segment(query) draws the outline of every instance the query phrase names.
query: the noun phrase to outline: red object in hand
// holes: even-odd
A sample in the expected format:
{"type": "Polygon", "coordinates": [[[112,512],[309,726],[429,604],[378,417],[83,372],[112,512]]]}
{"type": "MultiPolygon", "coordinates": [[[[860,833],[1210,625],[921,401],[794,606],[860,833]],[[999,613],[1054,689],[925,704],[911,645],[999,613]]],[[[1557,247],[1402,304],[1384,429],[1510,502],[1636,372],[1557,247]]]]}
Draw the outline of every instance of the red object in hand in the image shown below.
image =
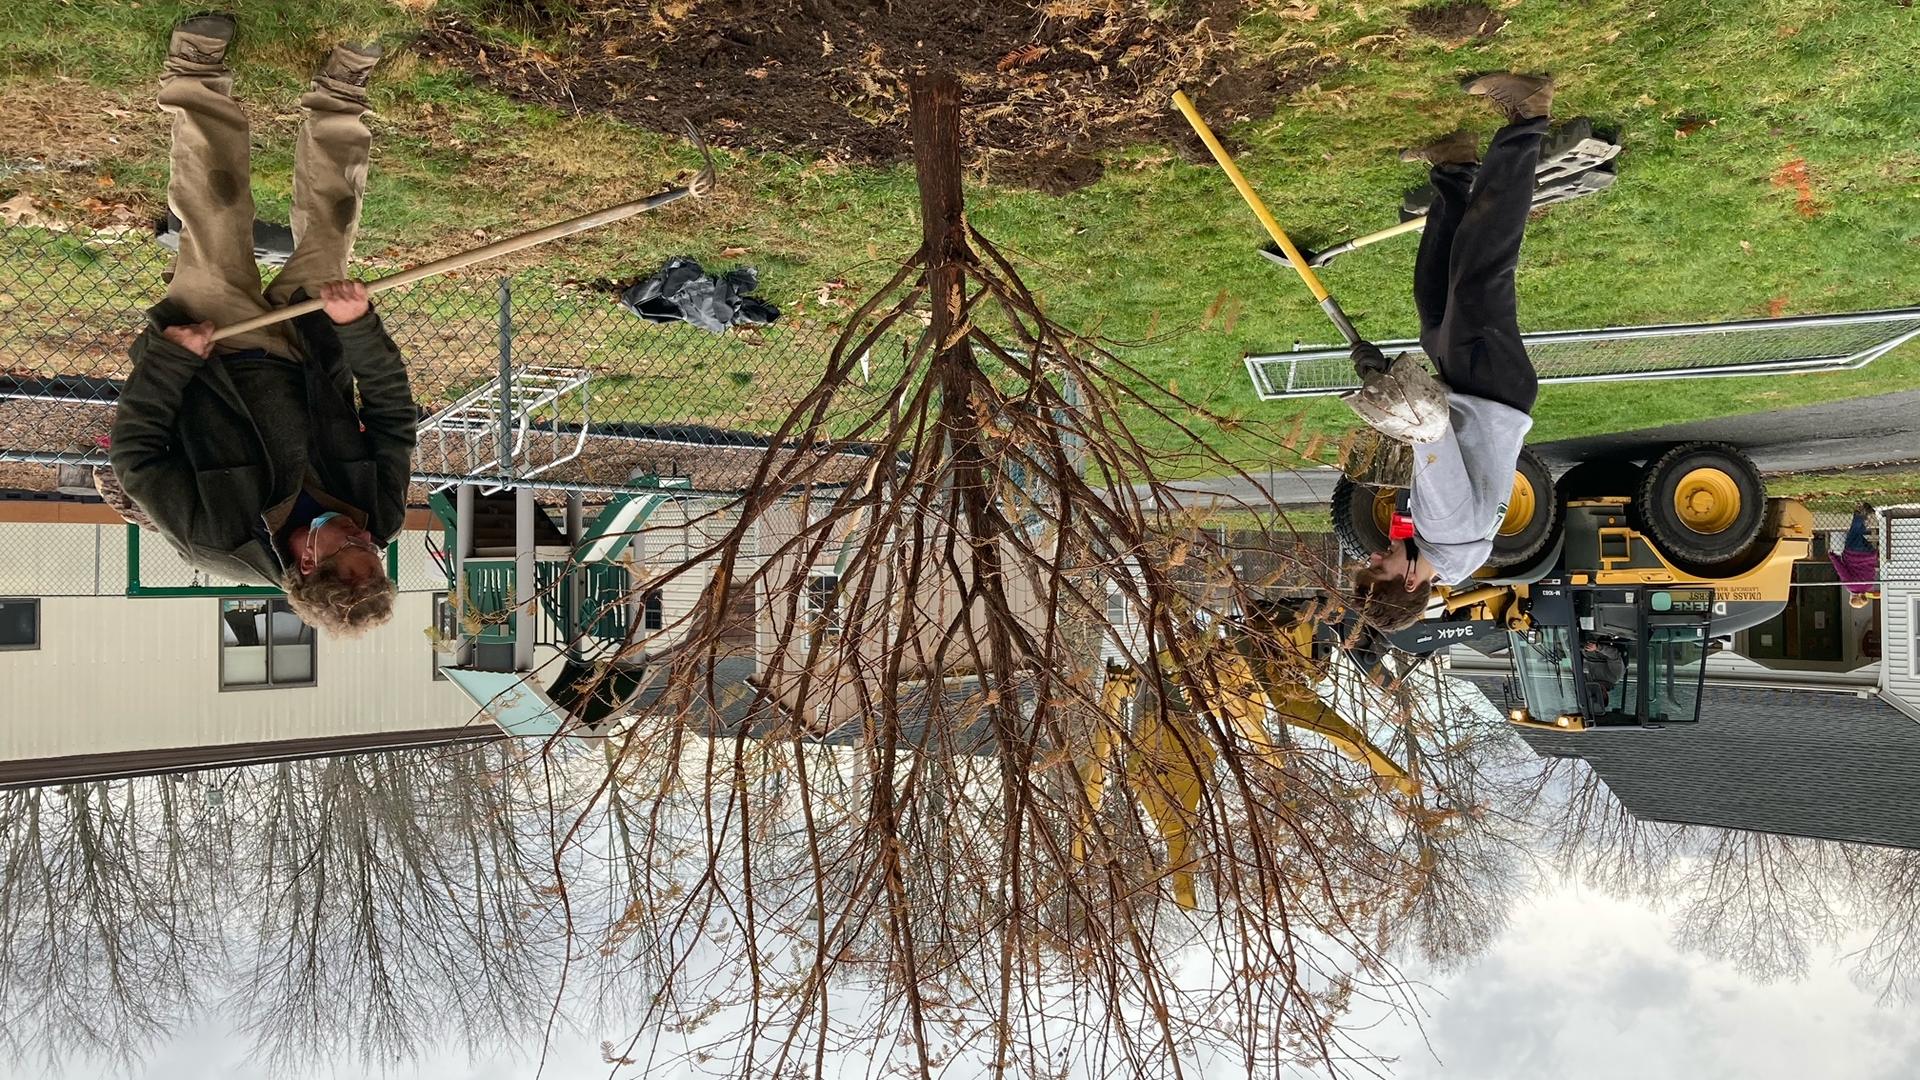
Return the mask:
{"type": "Polygon", "coordinates": [[[1397,541],[1413,538],[1416,534],[1413,519],[1408,515],[1396,511],[1391,518],[1388,535],[1390,540],[1397,541]]]}

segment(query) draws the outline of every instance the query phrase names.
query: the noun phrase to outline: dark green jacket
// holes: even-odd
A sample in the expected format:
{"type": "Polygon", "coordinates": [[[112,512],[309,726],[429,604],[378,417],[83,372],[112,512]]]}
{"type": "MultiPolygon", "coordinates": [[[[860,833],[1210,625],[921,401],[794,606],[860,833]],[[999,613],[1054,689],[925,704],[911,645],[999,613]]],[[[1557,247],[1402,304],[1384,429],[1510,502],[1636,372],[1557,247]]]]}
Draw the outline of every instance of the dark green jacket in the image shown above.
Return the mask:
{"type": "Polygon", "coordinates": [[[288,330],[304,376],[306,401],[247,401],[242,398],[220,354],[205,361],[166,339],[159,328],[192,321],[176,306],[165,301],[149,311],[150,325],[131,346],[132,372],[120,394],[109,459],[123,487],[189,564],[234,582],[278,585],[284,562],[271,540],[303,486],[329,506],[345,506],[383,544],[403,528],[417,417],[403,358],[375,313],[338,327],[319,312],[293,322],[288,330]],[[264,439],[302,436],[307,440],[305,477],[275,477],[264,439]]]}

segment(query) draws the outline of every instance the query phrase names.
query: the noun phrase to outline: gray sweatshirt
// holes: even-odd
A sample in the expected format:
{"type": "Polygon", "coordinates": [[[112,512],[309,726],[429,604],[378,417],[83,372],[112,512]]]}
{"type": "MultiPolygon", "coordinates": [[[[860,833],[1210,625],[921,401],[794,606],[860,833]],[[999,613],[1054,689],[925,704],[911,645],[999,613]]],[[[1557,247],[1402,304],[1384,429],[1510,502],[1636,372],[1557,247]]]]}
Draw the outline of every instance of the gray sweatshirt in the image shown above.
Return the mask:
{"type": "Polygon", "coordinates": [[[1414,445],[1415,465],[1409,500],[1419,549],[1434,567],[1436,582],[1451,585],[1467,579],[1485,563],[1492,550],[1491,540],[1506,512],[1516,462],[1532,421],[1531,416],[1502,403],[1454,392],[1449,395],[1450,427],[1438,440],[1414,445]]]}

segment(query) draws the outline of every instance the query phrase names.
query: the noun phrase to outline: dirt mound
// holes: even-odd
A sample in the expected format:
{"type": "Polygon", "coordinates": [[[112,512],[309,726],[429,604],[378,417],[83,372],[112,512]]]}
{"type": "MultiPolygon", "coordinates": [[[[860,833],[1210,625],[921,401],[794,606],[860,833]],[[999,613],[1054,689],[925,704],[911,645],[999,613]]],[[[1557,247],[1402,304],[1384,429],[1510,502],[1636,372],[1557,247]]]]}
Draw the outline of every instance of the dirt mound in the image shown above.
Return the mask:
{"type": "Polygon", "coordinates": [[[1419,33],[1442,40],[1458,44],[1471,40],[1491,38],[1507,21],[1506,17],[1493,11],[1486,3],[1476,2],[1454,3],[1412,11],[1407,17],[1410,28],[1419,33]]]}
{"type": "Polygon", "coordinates": [[[1060,192],[1097,180],[1102,150],[1138,143],[1171,143],[1193,154],[1199,147],[1167,102],[1174,89],[1187,89],[1215,123],[1271,114],[1282,96],[1325,73],[1326,60],[1287,70],[1241,52],[1231,33],[1250,4],[1240,0],[1190,0],[1171,6],[1140,0],[1056,0],[1034,7],[1002,0],[681,0],[636,4],[586,0],[559,17],[540,4],[510,0],[488,19],[530,27],[545,47],[518,46],[495,39],[463,18],[443,19],[422,38],[421,50],[467,70],[512,96],[568,110],[610,114],[651,129],[673,133],[687,116],[715,143],[879,165],[908,157],[906,75],[919,67],[945,66],[962,75],[974,167],[994,182],[1060,192]]]}

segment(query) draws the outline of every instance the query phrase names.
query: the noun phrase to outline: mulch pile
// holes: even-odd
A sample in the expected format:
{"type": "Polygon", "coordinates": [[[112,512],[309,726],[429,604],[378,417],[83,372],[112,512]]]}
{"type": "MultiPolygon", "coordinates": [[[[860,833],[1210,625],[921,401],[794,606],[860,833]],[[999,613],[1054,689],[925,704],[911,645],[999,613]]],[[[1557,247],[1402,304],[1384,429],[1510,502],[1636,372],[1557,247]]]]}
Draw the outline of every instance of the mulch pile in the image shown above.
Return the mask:
{"type": "Polygon", "coordinates": [[[973,168],[989,182],[1056,192],[1076,189],[1100,177],[1100,151],[1138,144],[1173,145],[1192,158],[1205,155],[1168,102],[1174,89],[1187,89],[1215,125],[1272,113],[1285,95],[1320,78],[1332,65],[1323,58],[1290,68],[1241,51],[1232,32],[1252,5],[1244,0],[1183,0],[1170,6],[1139,0],[1055,0],[1034,6],[1000,0],[668,0],[636,3],[579,0],[558,13],[539,0],[499,0],[479,24],[453,16],[431,26],[418,45],[422,52],[468,71],[514,98],[573,112],[607,114],[649,129],[676,134],[685,116],[718,145],[864,164],[888,164],[909,158],[906,76],[918,68],[949,67],[962,77],[973,168]],[[521,25],[547,47],[514,44],[481,28],[486,25],[521,25]]]}

